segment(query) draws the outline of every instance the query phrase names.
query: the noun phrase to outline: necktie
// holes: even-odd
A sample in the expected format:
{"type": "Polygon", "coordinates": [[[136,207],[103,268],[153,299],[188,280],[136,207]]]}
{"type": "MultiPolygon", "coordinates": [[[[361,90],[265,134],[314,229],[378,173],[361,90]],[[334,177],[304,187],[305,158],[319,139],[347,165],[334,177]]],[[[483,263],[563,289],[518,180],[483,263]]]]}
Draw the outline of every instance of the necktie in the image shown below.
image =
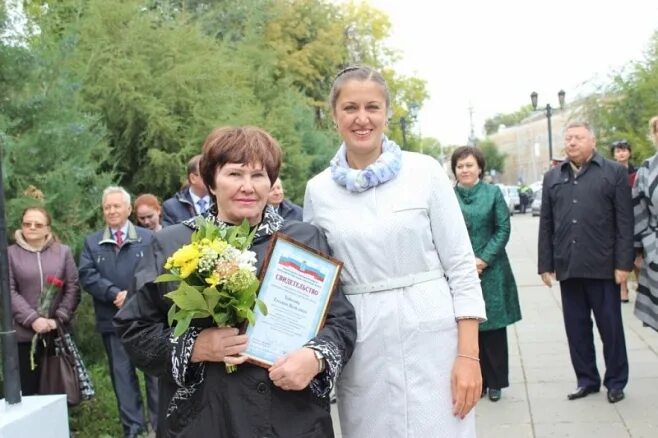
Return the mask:
{"type": "Polygon", "coordinates": [[[115,241],[118,247],[122,246],[123,242],[123,233],[121,230],[117,230],[115,233],[115,241]]]}
{"type": "Polygon", "coordinates": [[[206,212],[207,208],[207,201],[204,199],[202,198],[197,201],[197,204],[199,208],[199,212],[200,214],[204,214],[206,212]]]}

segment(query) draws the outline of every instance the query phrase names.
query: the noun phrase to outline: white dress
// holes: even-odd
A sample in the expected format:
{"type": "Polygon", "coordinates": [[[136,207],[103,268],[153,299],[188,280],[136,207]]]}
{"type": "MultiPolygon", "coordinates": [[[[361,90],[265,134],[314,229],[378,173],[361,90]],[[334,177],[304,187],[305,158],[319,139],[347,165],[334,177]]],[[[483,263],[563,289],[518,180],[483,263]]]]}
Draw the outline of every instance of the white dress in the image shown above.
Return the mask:
{"type": "Polygon", "coordinates": [[[341,280],[345,290],[357,287],[381,289],[377,284],[387,280],[394,282],[410,274],[444,271],[445,276],[407,286],[349,295],[357,316],[357,343],[353,356],[343,371],[337,386],[338,404],[343,438],[392,437],[396,438],[475,437],[475,419],[473,410],[463,421],[452,415],[451,372],[457,351],[457,317],[467,316],[485,319],[485,309],[469,238],[453,189],[443,169],[431,157],[403,151],[401,171],[395,179],[361,193],[351,193],[333,181],[329,168],[314,177],[307,185],[304,207],[304,220],[320,227],[325,232],[334,256],[344,262],[341,280]]]}

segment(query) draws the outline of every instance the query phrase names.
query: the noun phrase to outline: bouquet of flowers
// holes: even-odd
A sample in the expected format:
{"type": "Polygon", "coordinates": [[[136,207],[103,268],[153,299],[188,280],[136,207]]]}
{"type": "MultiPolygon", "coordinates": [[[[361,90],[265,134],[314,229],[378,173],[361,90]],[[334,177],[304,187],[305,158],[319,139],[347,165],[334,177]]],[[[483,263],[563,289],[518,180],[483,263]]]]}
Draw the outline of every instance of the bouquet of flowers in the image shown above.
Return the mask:
{"type": "MultiPolygon", "coordinates": [[[[157,277],[156,282],[178,282],[177,289],[164,295],[174,301],[168,312],[168,322],[171,327],[176,322],[173,332],[174,337],[178,337],[188,329],[192,320],[196,318],[212,318],[216,325],[221,327],[228,326],[235,327],[247,321],[252,324],[256,322],[252,308],[254,304],[258,305],[261,312],[266,315],[267,309],[264,303],[256,297],[260,282],[256,275],[256,254],[248,249],[251,245],[256,230],[250,232],[250,227],[246,218],[240,226],[221,226],[208,219],[200,218],[196,222],[198,229],[191,235],[191,242],[177,250],[166,262],[164,267],[168,272],[157,277]]],[[[229,373],[236,371],[236,365],[225,364],[226,370],[229,373]]]]}
{"type": "MultiPolygon", "coordinates": [[[[37,311],[40,317],[49,317],[50,308],[56,295],[64,286],[64,281],[56,276],[50,276],[46,277],[46,287],[42,292],[40,296],[37,311]]],[[[36,345],[39,334],[37,333],[33,336],[30,351],[30,362],[32,371],[37,367],[34,359],[34,355],[36,351],[36,345]]]]}

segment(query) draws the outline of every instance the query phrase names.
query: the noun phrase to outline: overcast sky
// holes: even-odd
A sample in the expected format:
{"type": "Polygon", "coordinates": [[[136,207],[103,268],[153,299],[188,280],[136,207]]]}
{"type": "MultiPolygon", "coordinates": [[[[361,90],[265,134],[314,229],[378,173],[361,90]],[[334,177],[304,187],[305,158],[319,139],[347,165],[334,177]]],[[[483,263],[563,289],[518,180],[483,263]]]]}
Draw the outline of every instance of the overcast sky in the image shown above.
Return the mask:
{"type": "Polygon", "coordinates": [[[398,71],[425,79],[430,96],[419,116],[421,134],[438,138],[444,144],[465,144],[470,130],[468,106],[473,106],[476,136],[482,137],[484,120],[500,112],[513,112],[529,102],[532,90],[539,92],[539,105],[558,105],[557,91],[564,88],[567,100],[590,89],[592,82],[601,83],[614,71],[634,60],[641,60],[652,34],[658,27],[658,0],[595,1],[591,0],[468,0],[446,1],[416,0],[369,0],[370,4],[386,12],[393,24],[390,45],[402,51],[403,59],[396,67],[398,71]]]}

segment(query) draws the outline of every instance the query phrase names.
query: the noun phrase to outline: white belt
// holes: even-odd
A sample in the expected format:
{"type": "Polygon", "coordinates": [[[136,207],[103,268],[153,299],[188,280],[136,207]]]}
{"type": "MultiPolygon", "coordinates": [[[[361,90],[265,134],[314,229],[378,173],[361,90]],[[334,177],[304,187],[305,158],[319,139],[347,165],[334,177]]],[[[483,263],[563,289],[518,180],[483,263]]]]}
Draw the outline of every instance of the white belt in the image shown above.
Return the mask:
{"type": "Polygon", "coordinates": [[[342,287],[343,294],[351,295],[368,293],[394,289],[402,288],[425,282],[442,278],[444,274],[443,270],[438,269],[430,271],[412,274],[407,275],[364,284],[352,285],[347,285],[342,287]]]}

